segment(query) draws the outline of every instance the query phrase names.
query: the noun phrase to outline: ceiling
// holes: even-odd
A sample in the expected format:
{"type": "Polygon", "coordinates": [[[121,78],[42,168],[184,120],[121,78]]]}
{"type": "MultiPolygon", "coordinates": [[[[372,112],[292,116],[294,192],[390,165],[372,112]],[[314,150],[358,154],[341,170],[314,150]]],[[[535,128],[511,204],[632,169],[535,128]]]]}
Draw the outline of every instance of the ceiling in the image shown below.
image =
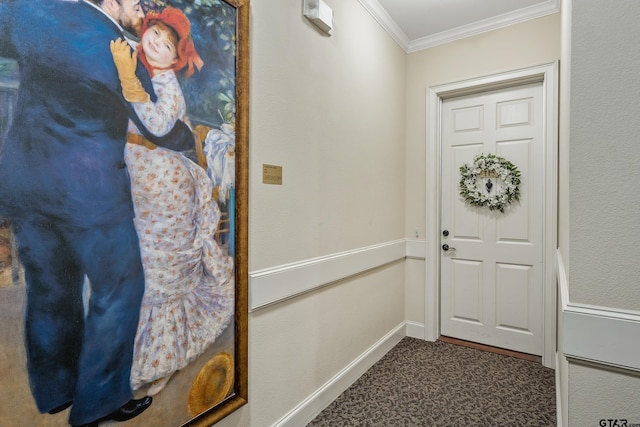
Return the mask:
{"type": "Polygon", "coordinates": [[[559,0],[358,0],[408,53],[513,24],[559,12],[559,0]]]}

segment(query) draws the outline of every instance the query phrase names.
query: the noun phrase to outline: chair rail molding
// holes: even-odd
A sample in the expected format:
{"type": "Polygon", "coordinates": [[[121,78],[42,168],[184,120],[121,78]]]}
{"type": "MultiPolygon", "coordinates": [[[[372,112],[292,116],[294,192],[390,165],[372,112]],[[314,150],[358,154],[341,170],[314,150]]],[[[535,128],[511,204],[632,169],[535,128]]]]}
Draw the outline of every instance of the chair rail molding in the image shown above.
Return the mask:
{"type": "Polygon", "coordinates": [[[568,360],[608,366],[614,368],[640,372],[640,342],[634,338],[640,336],[640,311],[636,311],[571,302],[570,297],[568,280],[561,254],[558,250],[557,255],[557,266],[558,284],[562,297],[563,354],[568,360]]]}
{"type": "Polygon", "coordinates": [[[251,272],[249,274],[249,310],[254,311],[259,309],[322,287],[381,266],[406,258],[419,258],[424,252],[425,241],[400,239],[397,240],[288,264],[251,272]]]}

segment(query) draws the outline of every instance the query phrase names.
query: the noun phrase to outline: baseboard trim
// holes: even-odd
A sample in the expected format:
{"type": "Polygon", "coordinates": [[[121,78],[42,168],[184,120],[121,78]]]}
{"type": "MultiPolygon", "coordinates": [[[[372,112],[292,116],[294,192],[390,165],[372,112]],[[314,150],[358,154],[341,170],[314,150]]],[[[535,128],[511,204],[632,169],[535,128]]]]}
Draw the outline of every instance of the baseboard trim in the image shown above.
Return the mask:
{"type": "Polygon", "coordinates": [[[405,321],[405,335],[408,337],[420,339],[425,340],[425,326],[423,323],[419,323],[410,321],[405,321]]]}
{"type": "Polygon", "coordinates": [[[275,423],[271,427],[297,427],[306,425],[350,386],[397,344],[405,335],[406,323],[402,322],[345,367],[332,378],[275,423]]]}

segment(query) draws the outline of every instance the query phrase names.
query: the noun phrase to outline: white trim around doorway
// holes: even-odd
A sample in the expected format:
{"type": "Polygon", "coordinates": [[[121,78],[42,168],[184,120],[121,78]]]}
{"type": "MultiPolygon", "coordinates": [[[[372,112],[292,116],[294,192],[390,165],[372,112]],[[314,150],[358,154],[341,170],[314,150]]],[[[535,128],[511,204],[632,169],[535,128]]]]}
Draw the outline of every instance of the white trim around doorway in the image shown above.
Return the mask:
{"type": "Polygon", "coordinates": [[[426,195],[426,222],[425,297],[425,339],[431,341],[438,339],[440,330],[439,320],[440,310],[439,300],[440,264],[439,232],[440,228],[440,128],[443,100],[455,97],[537,82],[541,82],[543,86],[544,148],[544,264],[544,337],[542,361],[545,366],[553,368],[555,364],[556,352],[556,263],[557,232],[558,132],[558,62],[531,67],[427,88],[426,195]]]}

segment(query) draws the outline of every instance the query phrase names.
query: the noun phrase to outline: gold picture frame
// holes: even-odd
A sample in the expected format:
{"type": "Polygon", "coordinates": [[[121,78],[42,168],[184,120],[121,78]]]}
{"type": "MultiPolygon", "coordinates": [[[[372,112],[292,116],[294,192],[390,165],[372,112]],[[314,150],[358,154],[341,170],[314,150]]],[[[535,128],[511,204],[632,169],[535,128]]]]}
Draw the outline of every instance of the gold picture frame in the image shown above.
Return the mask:
{"type": "MultiPolygon", "coordinates": [[[[236,296],[234,357],[227,354],[218,355],[208,362],[215,372],[222,372],[232,360],[234,374],[230,394],[217,404],[204,410],[181,427],[209,427],[248,403],[248,241],[249,135],[249,50],[250,0],[223,0],[235,8],[237,27],[235,39],[236,43],[236,159],[236,207],[235,214],[237,227],[235,231],[236,247],[236,296]]],[[[220,382],[224,383],[229,378],[219,373],[220,382]]],[[[208,372],[206,365],[200,373],[208,372]]],[[[228,383],[222,387],[229,387],[228,383]]],[[[202,397],[202,393],[195,396],[202,397]]],[[[199,377],[193,383],[197,383],[199,377]]]]}

